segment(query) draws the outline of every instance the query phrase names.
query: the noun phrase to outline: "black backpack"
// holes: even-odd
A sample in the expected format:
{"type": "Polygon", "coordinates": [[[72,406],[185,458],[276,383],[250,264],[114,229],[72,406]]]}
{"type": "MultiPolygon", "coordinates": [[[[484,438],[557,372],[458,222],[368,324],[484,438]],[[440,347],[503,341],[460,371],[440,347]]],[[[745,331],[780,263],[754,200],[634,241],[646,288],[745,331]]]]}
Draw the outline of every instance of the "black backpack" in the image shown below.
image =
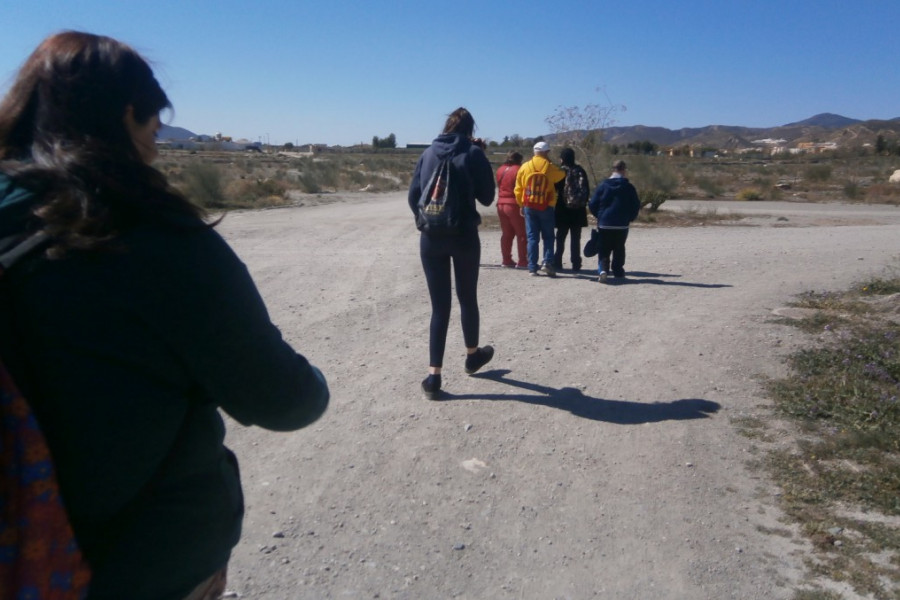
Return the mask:
{"type": "Polygon", "coordinates": [[[423,189],[418,204],[417,228],[421,231],[434,235],[455,235],[460,233],[462,211],[461,190],[463,186],[465,174],[453,162],[454,155],[448,155],[440,160],[429,178],[427,185],[423,189]]]}
{"type": "Polygon", "coordinates": [[[587,205],[590,194],[590,189],[586,174],[583,168],[577,167],[566,168],[566,173],[564,189],[564,201],[567,208],[574,209],[582,209],[587,205]]]}

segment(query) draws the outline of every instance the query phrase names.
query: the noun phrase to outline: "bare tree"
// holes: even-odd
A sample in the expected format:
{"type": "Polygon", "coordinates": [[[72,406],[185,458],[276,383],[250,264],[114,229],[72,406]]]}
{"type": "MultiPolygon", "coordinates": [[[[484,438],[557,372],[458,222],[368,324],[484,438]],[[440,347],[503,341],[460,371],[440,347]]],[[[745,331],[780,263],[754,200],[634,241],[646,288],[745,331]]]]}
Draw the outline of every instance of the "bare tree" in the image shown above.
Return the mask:
{"type": "Polygon", "coordinates": [[[599,152],[604,135],[604,130],[612,126],[615,122],[615,115],[626,110],[625,106],[611,102],[604,87],[599,87],[594,90],[602,96],[605,102],[589,104],[582,106],[558,106],[553,114],[545,119],[556,139],[580,153],[587,167],[593,181],[598,181],[594,166],[595,160],[599,152]]]}

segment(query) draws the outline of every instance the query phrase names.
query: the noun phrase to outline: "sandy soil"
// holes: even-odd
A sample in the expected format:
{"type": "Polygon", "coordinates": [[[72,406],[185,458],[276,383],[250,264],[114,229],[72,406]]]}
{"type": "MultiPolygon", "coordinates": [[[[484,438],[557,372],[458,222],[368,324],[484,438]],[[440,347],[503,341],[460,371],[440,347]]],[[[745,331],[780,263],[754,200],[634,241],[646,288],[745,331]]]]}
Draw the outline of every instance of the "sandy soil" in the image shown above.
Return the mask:
{"type": "MultiPolygon", "coordinates": [[[[555,280],[499,267],[499,231],[483,231],[480,294],[482,342],[496,347],[496,358],[481,374],[465,376],[457,306],[450,331],[444,374],[446,401],[425,401],[418,386],[426,371],[429,305],[418,255],[418,239],[403,194],[310,197],[303,207],[230,214],[219,228],[251,270],[277,324],[295,348],[324,370],[332,389],[332,406],[321,420],[305,430],[282,435],[229,422],[228,443],[240,457],[247,507],[244,534],[231,562],[229,584],[233,598],[358,598],[579,599],[586,598],[785,599],[803,578],[802,559],[809,549],[780,516],[775,503],[779,490],[748,463],[760,453],[759,442],[739,434],[741,419],[769,416],[760,378],[783,374],[782,357],[805,341],[801,334],[772,321],[772,312],[805,290],[840,289],[899,262],[900,208],[782,203],[722,204],[719,209],[748,215],[734,225],[669,229],[633,228],[628,242],[627,283],[600,286],[593,272],[562,273],[555,280]]],[[[665,209],[708,210],[710,202],[669,202],[665,209]]]]}

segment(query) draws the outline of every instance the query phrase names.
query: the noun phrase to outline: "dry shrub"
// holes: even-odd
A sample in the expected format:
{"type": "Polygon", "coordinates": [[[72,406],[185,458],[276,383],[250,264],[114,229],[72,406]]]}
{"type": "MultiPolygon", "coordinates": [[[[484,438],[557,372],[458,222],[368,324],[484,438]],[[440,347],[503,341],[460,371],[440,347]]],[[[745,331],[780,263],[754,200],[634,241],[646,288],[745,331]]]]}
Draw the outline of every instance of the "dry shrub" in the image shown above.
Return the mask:
{"type": "Polygon", "coordinates": [[[225,192],[229,206],[238,207],[263,207],[283,205],[288,203],[288,185],[284,180],[268,178],[266,179],[233,179],[226,187],[225,192]]]}
{"type": "Polygon", "coordinates": [[[740,190],[737,194],[735,199],[742,201],[759,201],[764,199],[764,195],[758,188],[748,187],[740,190]]]}
{"type": "Polygon", "coordinates": [[[900,205],[900,184],[883,183],[881,184],[871,184],[865,191],[865,201],[871,203],[881,203],[895,205],[900,205]]]}
{"type": "Polygon", "coordinates": [[[227,206],[227,201],[223,188],[223,173],[215,164],[194,163],[186,166],[182,169],[180,187],[182,192],[192,201],[206,208],[223,208],[227,206]]]}

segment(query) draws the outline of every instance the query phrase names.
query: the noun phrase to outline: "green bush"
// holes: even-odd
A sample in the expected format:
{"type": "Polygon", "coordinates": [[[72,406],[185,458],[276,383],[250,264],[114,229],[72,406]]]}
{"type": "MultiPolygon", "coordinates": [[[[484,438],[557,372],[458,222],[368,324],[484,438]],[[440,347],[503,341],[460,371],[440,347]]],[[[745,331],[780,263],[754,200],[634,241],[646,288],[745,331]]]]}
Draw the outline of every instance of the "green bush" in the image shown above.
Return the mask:
{"type": "Polygon", "coordinates": [[[848,199],[853,200],[857,200],[864,196],[864,191],[859,185],[856,181],[851,180],[845,183],[843,188],[844,196],[848,199]]]}
{"type": "Polygon", "coordinates": [[[807,181],[814,182],[826,182],[831,178],[832,172],[832,166],[825,164],[809,165],[804,171],[804,177],[807,181]]]}
{"type": "Polygon", "coordinates": [[[298,176],[298,182],[302,192],[313,194],[322,192],[322,189],[315,177],[311,174],[303,173],[298,176]]]}
{"type": "Polygon", "coordinates": [[[680,181],[679,175],[668,161],[662,160],[654,160],[650,157],[636,156],[627,160],[630,176],[636,186],[644,189],[657,191],[671,197],[678,188],[680,181]]]}
{"type": "Polygon", "coordinates": [[[695,184],[710,198],[715,198],[719,196],[723,193],[723,189],[719,182],[709,177],[698,177],[695,184]]]}
{"type": "Polygon", "coordinates": [[[665,202],[668,197],[666,193],[660,190],[650,189],[640,193],[641,208],[649,207],[649,212],[652,213],[658,211],[659,207],[665,202]]]}

